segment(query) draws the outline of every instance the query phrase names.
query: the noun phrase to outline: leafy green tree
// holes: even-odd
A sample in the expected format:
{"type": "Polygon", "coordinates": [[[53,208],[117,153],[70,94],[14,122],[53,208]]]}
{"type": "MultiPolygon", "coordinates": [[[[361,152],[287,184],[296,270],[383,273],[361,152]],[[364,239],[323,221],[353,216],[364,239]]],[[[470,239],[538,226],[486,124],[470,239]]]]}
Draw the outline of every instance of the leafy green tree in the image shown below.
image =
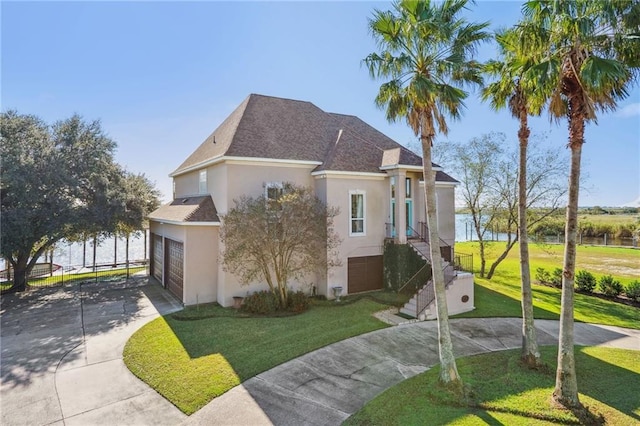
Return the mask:
{"type": "Polygon", "coordinates": [[[258,281],[266,282],[279,301],[281,310],[288,307],[288,285],[291,280],[303,279],[310,274],[326,272],[327,268],[340,265],[336,250],[341,240],[334,230],[333,221],[339,212],[337,208],[327,206],[313,192],[311,188],[285,183],[282,190],[273,198],[268,198],[264,195],[257,197],[241,197],[222,219],[220,238],[224,245],[223,262],[225,269],[237,275],[245,285],[258,281]]]}
{"type": "Polygon", "coordinates": [[[534,81],[549,98],[548,108],[552,117],[568,119],[569,134],[568,145],[571,151],[571,167],[566,215],[564,260],[557,374],[553,398],[558,403],[571,408],[580,408],[575,367],[573,322],[574,289],[578,220],[578,202],[582,148],[585,141],[585,122],[596,122],[598,112],[613,111],[618,101],[627,97],[629,87],[637,81],[640,62],[640,3],[636,0],[604,1],[600,0],[531,0],[526,2],[523,8],[525,19],[524,25],[533,28],[522,39],[523,46],[529,49],[536,58],[537,63],[526,71],[526,79],[534,81]]]}
{"type": "MultiPolygon", "coordinates": [[[[32,115],[21,115],[14,111],[9,111],[0,115],[0,151],[3,163],[1,173],[1,253],[10,263],[15,275],[11,290],[21,291],[25,289],[28,275],[40,257],[58,241],[80,235],[95,235],[112,232],[125,215],[127,206],[123,183],[125,178],[121,169],[114,161],[113,154],[116,144],[104,134],[98,121],[85,122],[77,115],[49,126],[40,119],[32,115]]],[[[135,219],[129,211],[128,215],[131,226],[148,212],[140,211],[135,219]]],[[[132,209],[138,208],[133,204],[129,204],[132,209]]]]}
{"type": "MultiPolygon", "coordinates": [[[[373,53],[363,59],[372,77],[388,80],[381,85],[375,101],[378,107],[386,109],[386,116],[389,121],[405,120],[421,141],[425,187],[426,213],[430,241],[439,241],[436,218],[435,197],[435,174],[433,170],[431,150],[437,130],[446,135],[448,131],[447,118],[459,119],[468,93],[463,88],[468,85],[482,84],[481,64],[472,59],[479,43],[488,40],[487,23],[472,23],[459,16],[467,6],[467,0],[447,0],[440,2],[394,1],[392,11],[375,10],[368,26],[380,49],[380,53],[373,53]]],[[[451,340],[443,270],[438,244],[430,244],[432,273],[434,283],[439,332],[439,348],[441,368],[440,378],[442,382],[461,388],[462,383],[458,373],[451,340]]]]}

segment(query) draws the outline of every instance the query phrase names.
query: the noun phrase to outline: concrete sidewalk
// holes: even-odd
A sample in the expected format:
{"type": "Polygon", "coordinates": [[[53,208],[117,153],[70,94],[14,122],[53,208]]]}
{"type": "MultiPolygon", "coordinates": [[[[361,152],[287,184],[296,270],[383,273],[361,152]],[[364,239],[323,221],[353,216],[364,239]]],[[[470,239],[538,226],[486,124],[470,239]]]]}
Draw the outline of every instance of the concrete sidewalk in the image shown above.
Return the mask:
{"type": "Polygon", "coordinates": [[[170,403],[130,373],[122,361],[122,351],[128,338],[144,324],[160,315],[181,309],[181,305],[172,298],[158,285],[149,285],[146,276],[123,282],[80,284],[2,296],[1,320],[2,352],[0,370],[2,381],[0,385],[0,424],[5,425],[43,425],[142,424],[173,425],[181,422],[186,416],[170,403]]]}
{"type": "MultiPolygon", "coordinates": [[[[216,399],[184,421],[182,425],[339,425],[378,394],[404,380],[425,371],[438,363],[437,333],[436,321],[410,323],[376,331],[333,344],[278,366],[251,379],[216,399]]],[[[488,318],[484,319],[451,319],[451,327],[455,353],[459,357],[521,347],[521,318],[488,318]]],[[[615,327],[575,323],[575,344],[593,346],[597,345],[640,350],[640,330],[632,330],[615,327]]],[[[557,344],[558,321],[536,320],[538,340],[541,345],[557,344]]]]}
{"type": "MultiPolygon", "coordinates": [[[[337,425],[382,391],[437,364],[437,324],[433,322],[413,322],[376,331],[327,346],[264,372],[215,399],[189,418],[128,371],[121,358],[124,345],[134,331],[157,316],[178,310],[182,307],[158,285],[148,284],[146,277],[123,282],[76,285],[3,296],[0,316],[2,341],[0,403],[2,425],[226,425],[337,425]]],[[[464,356],[519,347],[521,320],[516,318],[451,320],[455,354],[464,356]]],[[[640,350],[640,330],[576,323],[576,345],[602,345],[640,350]]],[[[538,320],[537,324],[540,345],[557,344],[558,322],[538,320]]],[[[383,320],[393,321],[393,315],[385,313],[383,320]]]]}

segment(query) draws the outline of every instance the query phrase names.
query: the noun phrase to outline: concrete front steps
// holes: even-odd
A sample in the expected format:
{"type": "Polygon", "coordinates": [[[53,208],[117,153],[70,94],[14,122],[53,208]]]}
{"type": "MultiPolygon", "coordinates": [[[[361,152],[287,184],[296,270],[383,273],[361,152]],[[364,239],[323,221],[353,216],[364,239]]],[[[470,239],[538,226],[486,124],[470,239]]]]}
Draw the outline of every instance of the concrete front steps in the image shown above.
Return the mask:
{"type": "MultiPolygon", "coordinates": [[[[446,288],[447,304],[449,315],[454,315],[475,310],[474,301],[473,274],[465,272],[458,272],[452,283],[446,288]]],[[[400,310],[401,313],[415,318],[418,295],[425,290],[426,285],[416,293],[400,310]]],[[[435,300],[430,304],[417,317],[420,321],[436,319],[437,315],[435,300]]]]}
{"type": "MultiPolygon", "coordinates": [[[[450,315],[460,314],[475,309],[474,300],[473,274],[470,273],[457,271],[456,276],[446,289],[448,311],[450,315]]],[[[429,283],[420,289],[414,295],[400,310],[401,313],[416,318],[417,302],[419,295],[426,291],[428,286],[433,285],[429,283]]],[[[428,261],[429,255],[429,246],[426,242],[419,240],[411,240],[408,244],[426,261],[428,261]]],[[[437,312],[434,299],[417,317],[420,321],[435,319],[437,318],[437,312]]],[[[449,266],[449,262],[442,259],[443,269],[449,266]]]]}

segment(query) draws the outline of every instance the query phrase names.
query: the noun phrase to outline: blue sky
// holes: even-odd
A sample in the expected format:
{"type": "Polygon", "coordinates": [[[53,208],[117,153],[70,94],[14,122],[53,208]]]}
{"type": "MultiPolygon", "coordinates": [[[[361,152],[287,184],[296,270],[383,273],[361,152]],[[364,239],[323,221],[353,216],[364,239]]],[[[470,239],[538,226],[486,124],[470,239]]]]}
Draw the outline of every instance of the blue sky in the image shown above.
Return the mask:
{"type": "MultiPolygon", "coordinates": [[[[172,183],[168,176],[250,92],[309,101],[326,111],[356,115],[404,145],[416,139],[404,122],[390,124],[373,102],[380,83],[370,79],[360,60],[377,48],[367,29],[367,21],[374,9],[390,9],[386,2],[1,2],[1,108],[37,115],[50,123],[79,112],[86,120],[100,119],[105,130],[118,143],[117,160],[132,172],[144,172],[169,199],[172,183]]],[[[640,199],[640,90],[636,86],[617,112],[601,116],[597,125],[587,125],[582,171],[589,177],[579,199],[581,205],[620,206],[640,199]]],[[[491,131],[503,131],[515,145],[517,124],[506,112],[495,113],[472,92],[462,121],[450,122],[449,140],[464,141],[491,131]]],[[[492,28],[511,25],[519,18],[521,2],[480,0],[467,15],[476,21],[492,21],[492,28]]],[[[566,122],[551,124],[546,116],[531,121],[533,133],[549,132],[548,143],[567,145],[566,122]]],[[[480,52],[480,59],[489,59],[494,53],[493,45],[485,45],[480,52]]]]}

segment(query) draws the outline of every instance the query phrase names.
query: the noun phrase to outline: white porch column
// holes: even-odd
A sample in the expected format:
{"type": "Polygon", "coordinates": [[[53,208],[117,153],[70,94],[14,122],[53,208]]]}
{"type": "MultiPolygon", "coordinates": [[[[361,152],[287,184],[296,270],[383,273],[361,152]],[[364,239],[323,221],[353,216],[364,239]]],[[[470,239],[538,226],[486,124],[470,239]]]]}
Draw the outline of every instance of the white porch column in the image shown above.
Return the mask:
{"type": "Polygon", "coordinates": [[[407,242],[406,233],[407,228],[406,217],[406,171],[402,170],[398,170],[395,176],[396,180],[395,201],[395,212],[396,224],[395,228],[396,234],[396,241],[400,244],[404,244],[407,242]]]}

